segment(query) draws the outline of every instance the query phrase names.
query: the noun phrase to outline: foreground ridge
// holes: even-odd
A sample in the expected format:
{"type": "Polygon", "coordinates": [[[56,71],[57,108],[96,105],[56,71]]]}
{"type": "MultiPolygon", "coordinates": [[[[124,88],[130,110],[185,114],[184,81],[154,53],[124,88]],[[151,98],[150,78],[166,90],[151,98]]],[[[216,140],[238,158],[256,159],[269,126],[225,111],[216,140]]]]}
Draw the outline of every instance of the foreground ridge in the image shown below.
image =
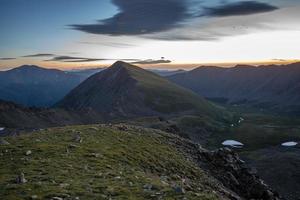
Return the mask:
{"type": "Polygon", "coordinates": [[[73,199],[89,199],[93,198],[106,199],[119,199],[131,197],[137,199],[164,198],[177,199],[185,198],[190,199],[280,199],[277,195],[255,175],[251,174],[236,154],[227,148],[211,152],[194,143],[175,135],[152,129],[148,129],[124,124],[110,125],[99,124],[97,125],[73,126],[47,129],[14,137],[6,137],[2,139],[5,143],[0,145],[2,167],[0,173],[5,175],[0,178],[0,197],[6,199],[22,198],[73,199]]]}

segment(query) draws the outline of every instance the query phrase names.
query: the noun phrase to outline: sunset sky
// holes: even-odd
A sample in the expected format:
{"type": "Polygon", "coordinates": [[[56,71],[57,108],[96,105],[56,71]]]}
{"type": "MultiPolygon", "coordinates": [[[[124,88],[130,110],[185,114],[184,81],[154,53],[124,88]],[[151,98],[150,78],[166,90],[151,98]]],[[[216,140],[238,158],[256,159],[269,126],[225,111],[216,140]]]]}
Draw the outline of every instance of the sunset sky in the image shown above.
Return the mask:
{"type": "Polygon", "coordinates": [[[153,66],[164,68],[175,67],[189,67],[199,64],[216,64],[225,65],[229,63],[236,63],[293,62],[300,58],[300,0],[257,0],[253,1],[233,0],[87,0],[0,0],[0,70],[8,69],[25,64],[34,64],[46,67],[52,67],[66,69],[101,66],[105,66],[117,60],[122,60],[139,64],[146,67],[153,66]]]}

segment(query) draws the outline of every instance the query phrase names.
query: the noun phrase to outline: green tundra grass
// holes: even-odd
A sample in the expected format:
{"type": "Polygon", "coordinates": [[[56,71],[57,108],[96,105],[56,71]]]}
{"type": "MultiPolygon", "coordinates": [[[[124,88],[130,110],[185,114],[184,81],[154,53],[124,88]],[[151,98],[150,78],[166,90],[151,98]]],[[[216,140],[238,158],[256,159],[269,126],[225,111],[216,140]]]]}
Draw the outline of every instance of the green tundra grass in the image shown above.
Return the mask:
{"type": "Polygon", "coordinates": [[[168,144],[167,138],[171,135],[158,131],[138,128],[134,129],[120,130],[113,126],[92,125],[88,126],[77,126],[48,129],[26,134],[1,138],[10,144],[0,144],[0,199],[52,199],[56,197],[64,199],[184,199],[219,199],[215,182],[203,171],[192,162],[188,160],[174,147],[168,144]],[[17,183],[16,179],[23,172],[27,183],[17,183]]]}

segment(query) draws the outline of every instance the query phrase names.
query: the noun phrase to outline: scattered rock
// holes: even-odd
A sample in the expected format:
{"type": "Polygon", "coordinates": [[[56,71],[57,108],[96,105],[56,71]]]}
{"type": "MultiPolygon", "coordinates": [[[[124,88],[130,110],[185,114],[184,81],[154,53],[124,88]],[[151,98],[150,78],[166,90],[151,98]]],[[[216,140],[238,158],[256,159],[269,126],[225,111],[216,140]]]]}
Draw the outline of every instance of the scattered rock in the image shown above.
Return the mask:
{"type": "Polygon", "coordinates": [[[38,196],[37,195],[33,195],[32,194],[31,199],[38,199],[38,196]]]}
{"type": "Polygon", "coordinates": [[[74,141],[78,143],[82,143],[83,141],[83,140],[79,134],[77,134],[74,139],[74,141]]]}
{"type": "Polygon", "coordinates": [[[66,183],[62,183],[59,185],[61,188],[65,188],[69,186],[71,184],[66,183]]]}
{"type": "Polygon", "coordinates": [[[33,151],[29,150],[27,151],[26,151],[25,155],[28,156],[32,154],[32,152],[33,151]]]}
{"type": "Polygon", "coordinates": [[[16,183],[19,184],[23,184],[27,182],[27,179],[26,181],[24,173],[20,173],[20,174],[16,179],[16,183]]]}
{"type": "Polygon", "coordinates": [[[78,148],[79,146],[74,144],[70,144],[69,147],[70,148],[78,148]]]}
{"type": "Polygon", "coordinates": [[[144,190],[152,190],[153,186],[152,184],[145,184],[143,187],[144,190]]]}
{"type": "Polygon", "coordinates": [[[59,197],[52,197],[51,200],[63,200],[63,198],[59,197]]]}
{"type": "Polygon", "coordinates": [[[89,157],[93,157],[97,158],[101,156],[101,154],[97,153],[92,153],[88,154],[89,157]]]}

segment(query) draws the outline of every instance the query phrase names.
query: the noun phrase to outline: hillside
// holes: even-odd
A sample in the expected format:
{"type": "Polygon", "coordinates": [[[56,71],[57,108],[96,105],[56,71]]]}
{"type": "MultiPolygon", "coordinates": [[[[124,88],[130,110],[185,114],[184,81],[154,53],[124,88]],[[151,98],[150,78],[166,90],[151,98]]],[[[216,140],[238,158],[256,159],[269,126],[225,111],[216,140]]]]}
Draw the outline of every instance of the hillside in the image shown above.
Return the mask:
{"type": "Polygon", "coordinates": [[[293,63],[295,64],[283,65],[274,65],[254,67],[255,66],[238,65],[232,68],[227,68],[204,66],[185,73],[176,74],[168,77],[168,79],[201,95],[208,98],[220,101],[224,103],[253,105],[259,108],[265,108],[288,113],[300,114],[300,89],[300,63],[293,63]]]}
{"type": "Polygon", "coordinates": [[[107,69],[92,76],[82,83],[72,91],[61,101],[56,106],[71,110],[94,110],[100,113],[107,118],[115,118],[160,115],[178,114],[183,112],[209,116],[217,119],[223,119],[227,117],[225,111],[202,98],[189,90],[185,89],[170,82],[162,77],[143,69],[127,63],[118,61],[107,69]]]}
{"type": "Polygon", "coordinates": [[[121,124],[113,125],[99,125],[78,126],[48,129],[18,136],[1,138],[0,149],[0,160],[2,164],[0,170],[0,199],[7,199],[119,199],[234,199],[279,199],[262,181],[248,171],[236,155],[228,149],[223,149],[210,152],[195,144],[176,136],[159,131],[121,124]]]}
{"type": "Polygon", "coordinates": [[[44,107],[48,107],[52,105],[62,98],[72,89],[76,86],[82,81],[82,77],[77,75],[54,69],[47,69],[36,66],[29,65],[25,65],[20,67],[5,71],[0,72],[0,99],[13,102],[27,106],[44,107]]]}
{"type": "Polygon", "coordinates": [[[11,129],[9,132],[13,133],[18,130],[23,129],[36,129],[50,127],[62,126],[76,124],[84,124],[93,123],[101,121],[101,116],[96,113],[92,111],[88,112],[71,112],[61,109],[49,109],[26,107],[16,104],[12,102],[8,102],[0,100],[0,127],[5,127],[11,129]]]}

